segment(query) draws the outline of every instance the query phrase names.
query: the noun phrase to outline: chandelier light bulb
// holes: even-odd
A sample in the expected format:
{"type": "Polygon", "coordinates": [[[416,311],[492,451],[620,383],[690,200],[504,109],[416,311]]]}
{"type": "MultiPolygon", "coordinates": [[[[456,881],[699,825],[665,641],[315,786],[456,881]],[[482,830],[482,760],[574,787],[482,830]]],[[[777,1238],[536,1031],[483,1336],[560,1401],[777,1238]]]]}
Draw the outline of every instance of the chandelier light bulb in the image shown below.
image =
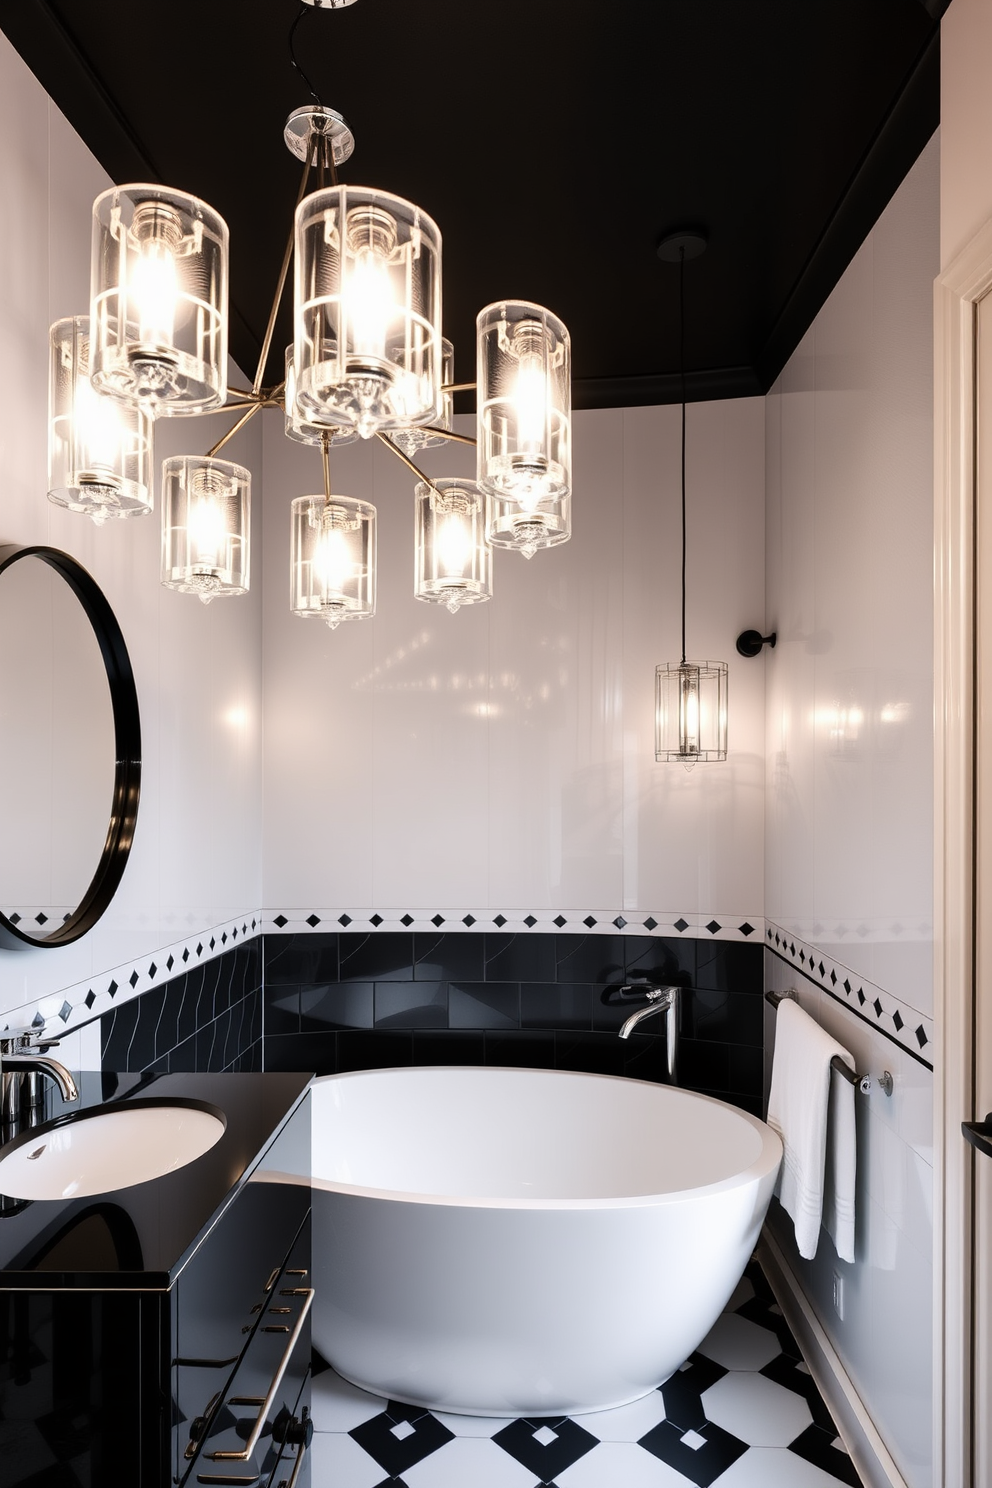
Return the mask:
{"type": "Polygon", "coordinates": [[[492,549],[486,538],[488,498],[471,483],[455,478],[443,478],[431,483],[421,482],[416,486],[415,497],[415,597],[426,602],[444,604],[453,614],[463,605],[485,602],[492,597],[492,549]]]}
{"type": "Polygon", "coordinates": [[[227,395],[227,226],[215,211],[197,198],[161,186],[134,184],[111,188],[96,199],[93,210],[93,249],[91,283],[92,377],[97,390],[162,414],[197,413],[222,405],[227,395]]]}
{"type": "Polygon", "coordinates": [[[376,513],[373,505],[344,496],[300,496],[292,501],[291,528],[291,610],[300,617],[323,619],[332,630],[342,621],[357,620],[375,615],[376,559],[376,513]]]}
{"type": "Polygon", "coordinates": [[[99,525],[111,517],[128,517],[150,513],[153,503],[151,479],[152,423],[145,413],[98,393],[91,385],[89,370],[89,317],[68,317],[55,323],[50,330],[49,422],[49,499],[54,503],[88,515],[99,525]]]}
{"type": "Polygon", "coordinates": [[[162,582],[165,587],[196,595],[206,604],[215,598],[246,593],[249,587],[250,472],[241,466],[212,457],[179,456],[163,461],[162,488],[163,514],[163,555],[162,582]]]}
{"type": "Polygon", "coordinates": [[[434,222],[416,206],[388,193],[357,187],[335,186],[307,195],[297,208],[295,238],[294,362],[297,376],[296,402],[304,419],[356,430],[361,437],[432,422],[440,405],[441,337],[440,234],[434,222]]]}

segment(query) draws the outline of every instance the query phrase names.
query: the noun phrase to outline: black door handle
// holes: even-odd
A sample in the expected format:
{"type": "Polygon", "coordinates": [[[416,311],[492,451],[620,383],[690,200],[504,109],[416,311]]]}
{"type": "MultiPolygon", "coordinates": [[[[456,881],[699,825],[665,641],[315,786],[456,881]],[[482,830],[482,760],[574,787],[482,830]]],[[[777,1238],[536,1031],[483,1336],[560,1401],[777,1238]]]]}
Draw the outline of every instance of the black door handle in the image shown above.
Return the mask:
{"type": "Polygon", "coordinates": [[[962,1122],[962,1134],[969,1143],[979,1151],[988,1156],[992,1157],[992,1113],[988,1113],[983,1122],[962,1122]]]}

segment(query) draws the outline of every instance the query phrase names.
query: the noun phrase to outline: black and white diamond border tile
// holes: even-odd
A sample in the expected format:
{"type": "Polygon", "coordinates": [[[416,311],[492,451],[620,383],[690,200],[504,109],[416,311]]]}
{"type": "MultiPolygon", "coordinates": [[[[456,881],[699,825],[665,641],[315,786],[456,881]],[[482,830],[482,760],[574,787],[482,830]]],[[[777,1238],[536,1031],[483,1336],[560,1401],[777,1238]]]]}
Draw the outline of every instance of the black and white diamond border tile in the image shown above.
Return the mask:
{"type": "Polygon", "coordinates": [[[772,952],[791,965],[802,975],[871,1026],[878,1029],[929,1069],[933,1069],[934,1019],[920,1013],[891,993],[862,977],[791,931],[769,921],[765,927],[765,944],[772,952]]]}
{"type": "Polygon", "coordinates": [[[509,907],[499,909],[403,908],[372,909],[365,907],[322,909],[296,907],[262,910],[261,927],[265,934],[296,934],[340,932],[359,933],[443,930],[447,933],[559,933],[645,936],[759,943],[764,938],[765,920],[755,915],[606,909],[524,909],[509,907]]]}
{"type": "Polygon", "coordinates": [[[36,1000],[4,1012],[0,1018],[0,1030],[33,1026],[55,1036],[65,1035],[168,980],[224,954],[261,934],[260,911],[252,910],[229,920],[200,928],[180,939],[160,945],[131,961],[119,964],[36,1000]]]}
{"type": "Polygon", "coordinates": [[[737,1476],[740,1483],[760,1483],[770,1473],[774,1481],[803,1483],[803,1488],[860,1487],[857,1474],[760,1269],[752,1262],[715,1329],[685,1364],[658,1390],[626,1407],[577,1417],[477,1418],[432,1412],[369,1395],[344,1381],[316,1357],[312,1404],[314,1483],[341,1482],[343,1488],[449,1488],[471,1482],[473,1488],[596,1488],[680,1483],[706,1488],[737,1476]]]}

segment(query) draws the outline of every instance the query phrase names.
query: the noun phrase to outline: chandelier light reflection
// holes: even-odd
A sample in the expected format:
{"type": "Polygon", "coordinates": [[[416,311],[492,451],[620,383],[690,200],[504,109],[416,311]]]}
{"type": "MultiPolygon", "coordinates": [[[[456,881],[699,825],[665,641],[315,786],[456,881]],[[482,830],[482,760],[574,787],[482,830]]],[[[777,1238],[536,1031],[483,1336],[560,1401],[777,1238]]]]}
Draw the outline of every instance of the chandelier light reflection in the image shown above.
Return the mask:
{"type": "MultiPolygon", "coordinates": [[[[236,419],[204,455],[166,459],[162,473],[162,583],[205,600],[249,590],[250,473],[219,456],[225,445],[264,407],[282,409],[287,438],[322,450],[324,494],[297,497],[291,509],[291,609],[336,625],[375,614],[376,510],[367,502],[331,493],[329,448],[374,436],[407,466],[415,481],[415,597],[455,610],[491,598],[493,547],[512,548],[526,556],[569,539],[571,472],[570,344],[565,325],[546,308],[523,301],[499,301],[478,314],[476,383],[454,383],[452,344],[441,337],[441,232],[417,205],[375,188],[339,184],[336,170],[353,154],[354,137],[341,115],[320,103],[303,73],[315,101],[292,112],[283,132],[288,149],[304,164],[296,209],[252,385],[242,389],[227,388],[228,230],[221,216],[198,198],[157,184],[114,186],[94,203],[90,317],[58,322],[53,329],[50,499],[102,519],[152,509],[151,419],[232,410],[236,419]],[[479,446],[476,481],[429,478],[411,456],[452,441],[479,446]],[[293,334],[282,383],[263,386],[279,309],[289,281],[294,293],[293,334]],[[452,431],[454,392],[478,389],[477,438],[452,431]]],[[[353,0],[307,0],[313,11],[341,8],[353,0]]]]}
{"type": "Polygon", "coordinates": [[[659,258],[679,264],[679,318],[681,411],[681,658],[678,664],[665,663],[656,666],[655,689],[655,759],[660,762],[679,762],[688,770],[697,762],[720,761],[727,758],[727,702],[728,664],[710,661],[686,661],[686,410],[684,358],[684,272],[686,257],[697,257],[705,250],[706,240],[700,233],[680,232],[667,236],[658,247],[659,258]]]}

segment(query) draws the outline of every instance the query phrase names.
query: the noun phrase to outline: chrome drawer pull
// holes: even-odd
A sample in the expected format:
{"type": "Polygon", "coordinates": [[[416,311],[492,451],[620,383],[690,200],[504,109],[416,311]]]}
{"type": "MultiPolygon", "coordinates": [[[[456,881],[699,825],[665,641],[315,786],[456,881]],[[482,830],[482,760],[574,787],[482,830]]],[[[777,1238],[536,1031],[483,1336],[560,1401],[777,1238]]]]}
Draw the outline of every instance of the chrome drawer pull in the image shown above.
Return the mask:
{"type": "Polygon", "coordinates": [[[314,1289],[308,1289],[302,1309],[290,1336],[274,1377],[245,1446],[241,1451],[229,1451],[219,1450],[206,1455],[208,1460],[245,1462],[250,1458],[256,1447],[269,1411],[275,1399],[290,1360],[294,1348],[299,1338],[314,1298],[314,1289]]]}

